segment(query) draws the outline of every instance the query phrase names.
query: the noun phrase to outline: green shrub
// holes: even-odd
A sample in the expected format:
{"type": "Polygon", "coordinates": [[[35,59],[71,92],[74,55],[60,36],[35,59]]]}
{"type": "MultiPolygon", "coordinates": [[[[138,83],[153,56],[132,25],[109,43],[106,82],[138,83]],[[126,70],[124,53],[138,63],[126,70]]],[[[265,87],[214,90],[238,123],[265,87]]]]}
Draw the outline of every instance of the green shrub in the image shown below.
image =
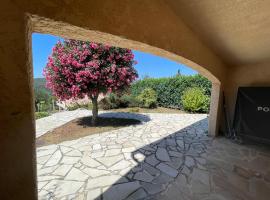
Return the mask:
{"type": "Polygon", "coordinates": [[[204,93],[203,89],[196,87],[192,88],[188,88],[183,94],[181,99],[184,110],[192,112],[208,112],[210,104],[210,98],[206,95],[204,93]]]}
{"type": "Polygon", "coordinates": [[[76,110],[76,109],[80,108],[80,105],[78,104],[75,104],[67,106],[67,110],[70,111],[76,110]]]}
{"type": "Polygon", "coordinates": [[[87,103],[85,104],[80,104],[77,103],[67,106],[67,110],[70,111],[72,111],[80,108],[91,109],[89,108],[90,106],[88,105],[91,105],[87,103]]]}
{"type": "Polygon", "coordinates": [[[108,110],[111,109],[111,106],[109,101],[107,97],[104,98],[98,102],[99,106],[104,110],[108,110]]]}
{"type": "Polygon", "coordinates": [[[38,119],[46,117],[50,115],[48,112],[35,112],[35,119],[38,119]]]}
{"type": "Polygon", "coordinates": [[[93,109],[93,105],[90,101],[87,106],[88,110],[92,110],[93,109]]]}
{"type": "Polygon", "coordinates": [[[132,95],[125,94],[121,96],[120,99],[121,105],[119,106],[125,108],[128,107],[138,107],[140,102],[139,101],[136,97],[132,95]]]}
{"type": "Polygon", "coordinates": [[[118,96],[116,94],[112,93],[109,94],[109,95],[102,99],[99,103],[100,107],[105,110],[114,109],[119,108],[120,104],[120,100],[118,96]]]}
{"type": "Polygon", "coordinates": [[[156,90],[154,90],[150,88],[145,88],[147,89],[144,89],[138,97],[137,97],[140,103],[140,106],[146,108],[153,108],[157,107],[157,95],[155,91],[156,90]]]}
{"type": "Polygon", "coordinates": [[[149,78],[140,80],[131,85],[131,95],[133,96],[137,96],[146,88],[151,88],[156,91],[157,95],[157,104],[160,106],[165,107],[178,108],[182,108],[181,96],[186,89],[192,87],[198,87],[202,88],[207,96],[211,96],[211,82],[207,79],[199,75],[188,76],[184,76],[180,75],[182,76],[177,76],[169,78],[149,78]]]}
{"type": "Polygon", "coordinates": [[[125,94],[121,96],[117,95],[113,93],[111,93],[106,97],[102,99],[99,103],[100,107],[105,110],[121,108],[134,107],[135,107],[139,106],[139,102],[137,98],[134,96],[130,96],[132,95],[125,94]]]}
{"type": "Polygon", "coordinates": [[[129,107],[129,99],[130,101],[129,97],[130,99],[129,95],[128,95],[125,94],[121,96],[117,98],[119,98],[118,103],[118,107],[121,108],[125,108],[129,107]]]}

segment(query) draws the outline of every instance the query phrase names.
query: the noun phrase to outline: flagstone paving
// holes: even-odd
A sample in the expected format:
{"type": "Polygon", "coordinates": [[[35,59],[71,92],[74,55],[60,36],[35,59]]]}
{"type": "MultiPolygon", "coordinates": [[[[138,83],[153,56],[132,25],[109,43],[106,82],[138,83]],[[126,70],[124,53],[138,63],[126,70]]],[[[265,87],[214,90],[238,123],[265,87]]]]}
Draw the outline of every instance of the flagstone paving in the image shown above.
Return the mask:
{"type": "Polygon", "coordinates": [[[140,114],[118,113],[107,113],[103,116],[128,117],[140,119],[143,123],[104,133],[92,135],[71,141],[63,142],[59,144],[46,146],[37,149],[38,194],[40,199],[114,200],[157,199],[182,199],[186,200],[193,199],[215,200],[234,199],[267,199],[270,194],[270,154],[268,149],[235,144],[223,138],[214,139],[206,135],[208,126],[207,115],[201,114],[140,114]]]}

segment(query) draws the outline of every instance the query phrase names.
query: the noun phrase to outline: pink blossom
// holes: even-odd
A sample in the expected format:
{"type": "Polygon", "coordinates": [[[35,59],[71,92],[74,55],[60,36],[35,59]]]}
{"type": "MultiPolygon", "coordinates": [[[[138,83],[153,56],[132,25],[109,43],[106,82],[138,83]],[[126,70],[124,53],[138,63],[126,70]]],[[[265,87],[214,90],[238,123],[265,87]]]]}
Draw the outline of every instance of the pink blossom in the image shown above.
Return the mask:
{"type": "Polygon", "coordinates": [[[48,62],[43,72],[43,73],[46,78],[46,86],[51,90],[54,95],[62,100],[73,98],[74,99],[83,97],[86,95],[90,97],[97,95],[100,93],[106,94],[107,92],[111,92],[121,90],[130,85],[138,76],[136,71],[133,66],[136,62],[133,54],[131,50],[89,42],[85,42],[74,40],[66,40],[63,42],[59,41],[53,49],[51,56],[48,57],[48,62]]]}
{"type": "Polygon", "coordinates": [[[94,43],[91,43],[90,46],[91,48],[96,49],[98,48],[98,44],[94,43]]]}

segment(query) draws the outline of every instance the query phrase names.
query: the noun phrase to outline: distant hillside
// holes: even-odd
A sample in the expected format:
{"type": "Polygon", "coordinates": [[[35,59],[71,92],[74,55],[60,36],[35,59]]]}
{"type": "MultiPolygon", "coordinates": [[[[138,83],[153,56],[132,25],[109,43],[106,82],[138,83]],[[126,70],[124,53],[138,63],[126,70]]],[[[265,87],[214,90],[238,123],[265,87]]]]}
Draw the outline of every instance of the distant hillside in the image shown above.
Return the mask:
{"type": "Polygon", "coordinates": [[[48,94],[52,94],[51,93],[45,86],[46,82],[46,79],[44,78],[34,78],[34,90],[36,91],[40,91],[44,92],[48,94]]]}

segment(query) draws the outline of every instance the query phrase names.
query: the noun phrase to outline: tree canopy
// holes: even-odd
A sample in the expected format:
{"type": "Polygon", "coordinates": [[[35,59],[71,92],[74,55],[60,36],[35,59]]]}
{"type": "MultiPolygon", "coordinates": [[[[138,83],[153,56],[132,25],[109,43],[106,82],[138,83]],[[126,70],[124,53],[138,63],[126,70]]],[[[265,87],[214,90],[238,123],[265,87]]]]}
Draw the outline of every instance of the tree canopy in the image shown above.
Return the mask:
{"type": "Polygon", "coordinates": [[[81,98],[88,96],[96,107],[98,95],[101,93],[105,94],[109,92],[115,92],[123,90],[131,84],[138,76],[137,72],[133,66],[136,64],[133,53],[130,49],[121,48],[103,44],[73,40],[64,40],[63,42],[59,41],[52,50],[52,54],[48,57],[48,62],[44,70],[44,75],[46,79],[46,87],[52,91],[53,95],[63,100],[81,98]]]}

